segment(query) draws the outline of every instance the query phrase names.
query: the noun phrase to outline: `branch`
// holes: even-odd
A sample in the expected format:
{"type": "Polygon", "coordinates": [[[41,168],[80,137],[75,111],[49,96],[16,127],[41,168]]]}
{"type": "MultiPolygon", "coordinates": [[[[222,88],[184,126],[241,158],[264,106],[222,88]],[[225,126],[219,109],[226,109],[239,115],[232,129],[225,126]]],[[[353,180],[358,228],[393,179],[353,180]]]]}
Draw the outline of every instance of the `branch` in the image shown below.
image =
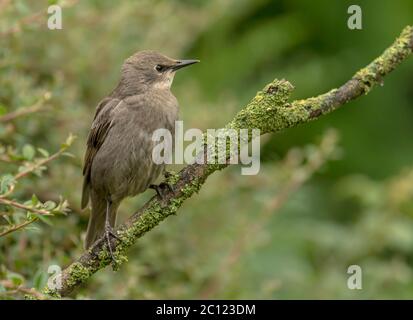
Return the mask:
{"type": "Polygon", "coordinates": [[[6,291],[2,292],[0,292],[0,296],[4,296],[13,295],[17,293],[20,293],[29,297],[33,297],[40,300],[44,300],[48,298],[46,296],[35,289],[33,288],[28,288],[24,287],[21,285],[17,285],[12,282],[14,281],[8,280],[0,280],[0,285],[7,289],[6,291]]]}
{"type": "Polygon", "coordinates": [[[4,115],[0,116],[0,123],[3,123],[8,122],[20,117],[37,112],[46,110],[45,102],[46,102],[51,99],[51,92],[47,92],[43,94],[43,95],[37,102],[32,105],[28,107],[21,108],[4,115]]]}
{"type": "MultiPolygon", "coordinates": [[[[288,99],[293,87],[287,80],[275,80],[258,93],[244,109],[240,111],[226,127],[227,129],[256,128],[261,130],[261,134],[278,132],[287,128],[311,121],[338,108],[346,103],[367,93],[377,84],[381,84],[384,77],[393,70],[412,53],[413,45],[413,30],[412,26],[407,26],[396,40],[385,52],[366,67],[357,72],[350,80],[340,87],[319,96],[288,103],[288,99]]],[[[209,175],[228,166],[230,164],[193,164],[187,166],[178,173],[167,179],[169,183],[173,184],[175,193],[167,191],[162,201],[155,197],[148,201],[140,210],[135,213],[123,224],[116,229],[118,235],[122,241],[112,239],[112,244],[116,249],[114,254],[118,263],[126,261],[126,251],[131,246],[141,237],[169,216],[175,214],[184,201],[198,191],[209,175]]],[[[94,273],[110,264],[111,260],[106,247],[104,239],[100,239],[77,260],[59,274],[62,286],[58,289],[44,288],[47,294],[58,296],[68,295],[74,288],[91,277],[94,273]]],[[[205,146],[203,156],[206,161],[207,150],[205,146]]]]}
{"type": "MultiPolygon", "coordinates": [[[[30,215],[26,215],[26,220],[17,224],[10,224],[2,230],[0,230],[0,238],[22,229],[31,224],[46,216],[52,216],[57,212],[61,212],[65,213],[67,210],[67,201],[61,200],[57,207],[49,208],[38,202],[37,197],[35,198],[37,203],[33,203],[33,196],[32,199],[32,205],[27,205],[7,198],[14,192],[17,181],[35,171],[44,168],[44,165],[54,160],[66,152],[66,151],[70,146],[75,138],[76,137],[70,134],[64,143],[63,143],[58,151],[52,155],[36,160],[32,163],[30,163],[19,172],[13,176],[11,181],[7,186],[8,190],[4,194],[0,194],[0,205],[10,206],[22,210],[33,213],[30,215]],[[40,209],[35,207],[41,205],[40,209]]],[[[1,217],[9,214],[4,212],[0,212],[1,217]]]]}
{"type": "Polygon", "coordinates": [[[33,212],[38,214],[45,215],[50,215],[50,212],[46,210],[38,209],[37,209],[33,207],[27,206],[15,201],[7,199],[0,197],[0,204],[3,204],[15,207],[19,209],[20,209],[33,212]]]}
{"type": "Polygon", "coordinates": [[[10,227],[0,233],[0,237],[6,236],[7,235],[11,233],[19,230],[29,225],[38,220],[38,217],[33,217],[19,224],[10,226],[10,227]]]}

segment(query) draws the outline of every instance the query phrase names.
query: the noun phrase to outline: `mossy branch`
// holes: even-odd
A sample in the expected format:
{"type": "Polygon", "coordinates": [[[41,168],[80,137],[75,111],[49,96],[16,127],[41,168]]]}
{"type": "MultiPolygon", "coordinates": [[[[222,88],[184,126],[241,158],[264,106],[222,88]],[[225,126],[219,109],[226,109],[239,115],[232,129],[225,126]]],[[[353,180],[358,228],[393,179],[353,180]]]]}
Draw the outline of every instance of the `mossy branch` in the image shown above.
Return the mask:
{"type": "MultiPolygon", "coordinates": [[[[367,93],[377,84],[381,84],[384,77],[393,70],[412,53],[413,45],[413,30],[412,26],[407,26],[396,41],[377,58],[366,67],[357,72],[350,80],[340,87],[319,96],[297,101],[287,102],[294,87],[286,80],[275,80],[258,93],[245,108],[241,110],[225,128],[229,129],[254,128],[260,129],[262,134],[280,131],[315,119],[336,109],[350,101],[367,93]]],[[[113,239],[114,254],[118,265],[127,260],[126,251],[131,246],[141,237],[169,216],[175,214],[184,201],[198,191],[209,175],[218,170],[225,168],[228,164],[193,164],[187,166],[177,174],[168,178],[168,182],[174,186],[175,193],[167,191],[162,201],[155,197],[148,201],[140,210],[135,213],[123,224],[116,229],[117,233],[122,240],[121,242],[113,239]]],[[[60,276],[61,287],[58,289],[46,288],[45,293],[55,296],[64,296],[70,293],[77,286],[88,279],[96,272],[111,263],[104,239],[100,239],[76,261],[63,270],[60,276]]],[[[202,155],[206,159],[207,148],[202,155]]]]}

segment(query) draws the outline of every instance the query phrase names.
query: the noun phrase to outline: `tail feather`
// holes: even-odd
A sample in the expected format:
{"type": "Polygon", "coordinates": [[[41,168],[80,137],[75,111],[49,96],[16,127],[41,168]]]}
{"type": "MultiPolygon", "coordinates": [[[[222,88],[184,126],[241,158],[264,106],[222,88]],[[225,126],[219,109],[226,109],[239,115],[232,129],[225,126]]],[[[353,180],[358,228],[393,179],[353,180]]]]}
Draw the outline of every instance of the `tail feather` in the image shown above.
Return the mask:
{"type": "MultiPolygon", "coordinates": [[[[92,192],[91,200],[92,208],[87,229],[85,241],[85,249],[89,249],[93,244],[97,240],[103,235],[105,228],[105,222],[107,205],[105,199],[96,195],[92,192]]],[[[112,204],[109,214],[109,222],[112,227],[114,227],[116,222],[116,216],[118,205],[116,204],[112,204]]]]}
{"type": "Polygon", "coordinates": [[[90,185],[88,180],[85,176],[83,183],[82,191],[81,204],[81,209],[87,208],[86,207],[89,201],[90,191],[90,185]]]}

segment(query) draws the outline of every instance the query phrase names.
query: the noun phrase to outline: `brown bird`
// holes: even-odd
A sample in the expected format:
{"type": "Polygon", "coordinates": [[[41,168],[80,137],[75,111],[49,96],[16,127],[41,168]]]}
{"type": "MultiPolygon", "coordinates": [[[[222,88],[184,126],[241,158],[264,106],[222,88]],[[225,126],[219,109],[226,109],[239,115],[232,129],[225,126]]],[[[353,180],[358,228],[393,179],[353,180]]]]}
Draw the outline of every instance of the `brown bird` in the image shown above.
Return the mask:
{"type": "Polygon", "coordinates": [[[175,123],[178,118],[178,103],[170,88],[176,71],[186,66],[199,62],[199,60],[175,60],[153,51],[140,51],[128,58],[123,64],[119,83],[109,96],[105,98],[98,104],[87,141],[87,149],[85,155],[83,172],[84,178],[81,205],[82,209],[86,207],[91,199],[91,214],[88,225],[85,243],[85,249],[89,248],[98,238],[105,235],[109,250],[113,259],[113,250],[111,246],[110,237],[118,238],[112,230],[115,225],[117,209],[124,198],[130,196],[134,196],[145,191],[148,187],[152,187],[159,193],[159,187],[152,184],[164,170],[164,165],[154,163],[152,159],[152,151],[156,143],[151,137],[155,130],[163,128],[169,130],[173,136],[175,123]]]}

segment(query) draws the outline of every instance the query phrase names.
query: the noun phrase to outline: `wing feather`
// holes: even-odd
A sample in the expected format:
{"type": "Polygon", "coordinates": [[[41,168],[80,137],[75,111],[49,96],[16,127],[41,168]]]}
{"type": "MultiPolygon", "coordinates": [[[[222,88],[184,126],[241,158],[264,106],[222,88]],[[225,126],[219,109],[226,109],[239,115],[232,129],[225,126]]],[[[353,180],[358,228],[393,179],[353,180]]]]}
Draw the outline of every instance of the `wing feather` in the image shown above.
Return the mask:
{"type": "Polygon", "coordinates": [[[84,176],[82,192],[81,209],[85,208],[89,201],[91,177],[91,169],[94,158],[99,149],[102,145],[112,125],[112,118],[111,113],[122,101],[122,100],[110,98],[104,98],[97,107],[94,118],[87,140],[87,147],[84,159],[83,176],[84,176]]]}

